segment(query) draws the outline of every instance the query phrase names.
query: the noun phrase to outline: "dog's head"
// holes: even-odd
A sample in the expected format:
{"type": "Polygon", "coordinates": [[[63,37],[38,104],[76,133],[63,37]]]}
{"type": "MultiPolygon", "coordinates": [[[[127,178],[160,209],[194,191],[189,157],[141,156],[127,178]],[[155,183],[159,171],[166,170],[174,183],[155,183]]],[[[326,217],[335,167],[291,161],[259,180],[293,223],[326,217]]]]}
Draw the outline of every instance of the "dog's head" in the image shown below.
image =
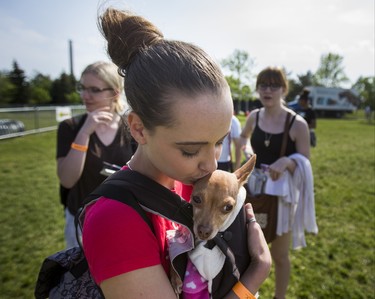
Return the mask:
{"type": "Polygon", "coordinates": [[[240,188],[247,180],[255,165],[256,155],[253,155],[244,165],[233,173],[217,170],[196,182],[193,189],[190,202],[193,207],[194,233],[200,240],[209,240],[216,236],[224,222],[236,206],[236,200],[240,188]]]}

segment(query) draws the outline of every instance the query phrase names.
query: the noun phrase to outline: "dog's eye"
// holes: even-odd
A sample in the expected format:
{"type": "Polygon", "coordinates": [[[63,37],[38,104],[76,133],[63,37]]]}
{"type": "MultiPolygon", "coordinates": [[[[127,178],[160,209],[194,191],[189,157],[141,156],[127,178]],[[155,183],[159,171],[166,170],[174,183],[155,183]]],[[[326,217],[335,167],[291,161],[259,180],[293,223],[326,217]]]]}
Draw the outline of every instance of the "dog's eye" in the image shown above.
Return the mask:
{"type": "Polygon", "coordinates": [[[200,204],[202,201],[200,197],[198,196],[193,196],[192,199],[195,203],[200,204]]]}
{"type": "Polygon", "coordinates": [[[229,204],[225,206],[224,205],[224,210],[225,212],[229,212],[233,209],[233,205],[229,204]]]}

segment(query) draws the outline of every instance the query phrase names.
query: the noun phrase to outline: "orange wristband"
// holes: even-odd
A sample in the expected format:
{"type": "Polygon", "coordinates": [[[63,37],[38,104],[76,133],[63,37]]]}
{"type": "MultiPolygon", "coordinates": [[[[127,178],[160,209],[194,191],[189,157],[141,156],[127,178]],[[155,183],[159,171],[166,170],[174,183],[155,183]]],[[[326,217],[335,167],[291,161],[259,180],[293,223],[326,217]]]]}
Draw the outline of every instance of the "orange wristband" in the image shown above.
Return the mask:
{"type": "Polygon", "coordinates": [[[239,280],[236,285],[232,288],[233,292],[241,299],[256,299],[256,297],[242,284],[239,280]]]}
{"type": "Polygon", "coordinates": [[[79,151],[83,152],[87,152],[88,148],[88,146],[81,145],[74,143],[72,143],[71,146],[71,148],[76,150],[79,151]]]}

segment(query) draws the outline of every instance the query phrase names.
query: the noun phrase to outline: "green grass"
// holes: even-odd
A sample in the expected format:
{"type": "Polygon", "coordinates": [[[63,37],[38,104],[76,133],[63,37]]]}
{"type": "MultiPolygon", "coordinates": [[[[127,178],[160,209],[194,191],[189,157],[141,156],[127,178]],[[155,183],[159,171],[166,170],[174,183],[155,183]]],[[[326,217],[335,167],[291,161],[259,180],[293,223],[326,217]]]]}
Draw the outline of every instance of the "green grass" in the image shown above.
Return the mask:
{"type": "MultiPolygon", "coordinates": [[[[314,170],[316,211],[319,235],[307,235],[308,247],[297,251],[291,251],[292,275],[287,298],[374,298],[375,278],[374,258],[375,238],[375,140],[375,128],[373,124],[368,124],[359,113],[344,119],[318,119],[318,146],[312,150],[311,160],[314,170]]],[[[44,258],[64,247],[63,233],[64,221],[63,213],[58,196],[58,183],[56,175],[55,154],[56,131],[0,141],[0,188],[1,192],[0,209],[0,223],[1,227],[0,242],[0,298],[32,298],[35,282],[40,265],[44,258]]],[[[273,271],[260,290],[261,298],[273,298],[274,275],[273,271]]]]}

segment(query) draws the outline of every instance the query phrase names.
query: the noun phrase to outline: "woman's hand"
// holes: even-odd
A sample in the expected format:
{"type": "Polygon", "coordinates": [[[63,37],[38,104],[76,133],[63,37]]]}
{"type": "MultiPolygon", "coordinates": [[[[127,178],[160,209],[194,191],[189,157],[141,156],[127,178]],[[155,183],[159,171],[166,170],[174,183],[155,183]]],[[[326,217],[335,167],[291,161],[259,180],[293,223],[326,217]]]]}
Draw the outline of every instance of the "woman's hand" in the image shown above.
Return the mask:
{"type": "Polygon", "coordinates": [[[268,169],[271,179],[274,181],[278,180],[284,172],[285,171],[287,170],[293,173],[296,165],[294,161],[289,158],[284,156],[280,158],[272,164],[270,165],[268,169]]]}
{"type": "MultiPolygon", "coordinates": [[[[262,284],[269,275],[272,263],[272,260],[268,245],[265,239],[264,235],[260,226],[256,221],[254,212],[251,204],[247,203],[245,206],[246,213],[246,217],[248,224],[248,248],[251,259],[250,265],[245,272],[241,277],[240,280],[249,291],[253,294],[257,292],[262,284]]],[[[226,298],[237,298],[232,291],[226,298]]]]}
{"type": "Polygon", "coordinates": [[[95,131],[98,126],[103,125],[107,125],[111,123],[114,117],[114,116],[110,111],[110,106],[106,107],[99,108],[87,114],[87,118],[83,126],[82,125],[81,133],[87,134],[89,136],[95,131]]]}

